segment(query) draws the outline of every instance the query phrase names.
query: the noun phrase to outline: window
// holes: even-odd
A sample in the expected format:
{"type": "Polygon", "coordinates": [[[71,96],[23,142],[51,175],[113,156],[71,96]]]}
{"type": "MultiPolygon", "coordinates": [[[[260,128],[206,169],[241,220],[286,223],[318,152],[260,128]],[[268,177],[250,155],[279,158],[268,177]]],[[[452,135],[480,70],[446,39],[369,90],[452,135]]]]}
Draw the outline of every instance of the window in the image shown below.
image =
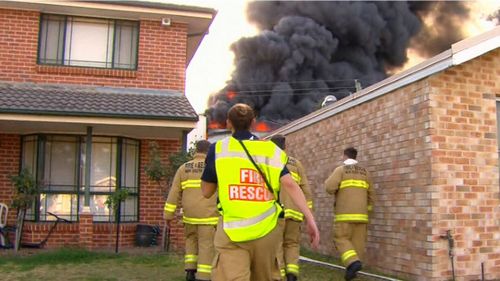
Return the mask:
{"type": "MultiPolygon", "coordinates": [[[[27,213],[27,218],[31,220],[49,221],[56,219],[49,212],[69,220],[76,221],[83,206],[86,182],[85,168],[86,162],[86,138],[81,136],[39,135],[23,137],[23,144],[22,165],[32,171],[40,185],[40,192],[39,199],[27,213]]],[[[118,188],[123,188],[129,190],[129,197],[122,203],[120,212],[122,221],[138,221],[139,167],[139,141],[130,139],[113,137],[93,137],[92,142],[90,181],[90,207],[94,217],[94,221],[103,222],[114,221],[113,212],[106,207],[105,200],[118,188]]]]}
{"type": "Polygon", "coordinates": [[[138,22],[132,21],[90,18],[56,15],[42,14],[40,25],[38,64],[45,64],[124,69],[136,69],[137,63],[138,33],[138,22]]]}

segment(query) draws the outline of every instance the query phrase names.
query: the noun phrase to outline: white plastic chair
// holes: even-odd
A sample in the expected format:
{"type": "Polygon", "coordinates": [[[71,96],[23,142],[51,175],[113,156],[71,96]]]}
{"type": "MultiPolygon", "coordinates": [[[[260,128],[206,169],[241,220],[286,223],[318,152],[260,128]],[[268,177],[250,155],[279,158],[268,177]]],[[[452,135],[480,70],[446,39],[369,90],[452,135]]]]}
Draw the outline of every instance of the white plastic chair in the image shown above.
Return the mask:
{"type": "Polygon", "coordinates": [[[6,239],[3,234],[6,231],[3,231],[5,228],[7,224],[8,208],[6,204],[0,203],[0,230],[2,230],[0,233],[0,246],[6,246],[6,239]]]}

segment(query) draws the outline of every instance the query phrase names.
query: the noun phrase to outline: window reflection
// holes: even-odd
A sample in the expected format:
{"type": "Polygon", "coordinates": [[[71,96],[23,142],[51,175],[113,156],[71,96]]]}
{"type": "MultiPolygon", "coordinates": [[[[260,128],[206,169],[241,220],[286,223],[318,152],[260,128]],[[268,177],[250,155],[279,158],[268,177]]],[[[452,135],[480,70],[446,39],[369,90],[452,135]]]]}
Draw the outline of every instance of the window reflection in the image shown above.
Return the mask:
{"type": "Polygon", "coordinates": [[[70,220],[76,215],[76,194],[46,194],[42,193],[40,196],[40,220],[53,221],[57,218],[47,213],[51,213],[65,219],[70,220]]]}

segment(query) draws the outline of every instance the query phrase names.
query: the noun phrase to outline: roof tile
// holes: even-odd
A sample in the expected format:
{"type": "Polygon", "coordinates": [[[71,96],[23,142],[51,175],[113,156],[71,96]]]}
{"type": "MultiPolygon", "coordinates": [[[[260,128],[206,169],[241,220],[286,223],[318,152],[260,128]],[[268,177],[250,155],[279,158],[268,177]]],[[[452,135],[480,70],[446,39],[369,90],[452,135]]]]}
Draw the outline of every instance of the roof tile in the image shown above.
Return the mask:
{"type": "Polygon", "coordinates": [[[85,116],[162,119],[169,120],[187,120],[194,121],[198,120],[198,116],[184,94],[168,90],[159,90],[132,88],[118,88],[81,85],[49,84],[19,83],[8,83],[0,82],[0,112],[60,115],[85,116]]]}

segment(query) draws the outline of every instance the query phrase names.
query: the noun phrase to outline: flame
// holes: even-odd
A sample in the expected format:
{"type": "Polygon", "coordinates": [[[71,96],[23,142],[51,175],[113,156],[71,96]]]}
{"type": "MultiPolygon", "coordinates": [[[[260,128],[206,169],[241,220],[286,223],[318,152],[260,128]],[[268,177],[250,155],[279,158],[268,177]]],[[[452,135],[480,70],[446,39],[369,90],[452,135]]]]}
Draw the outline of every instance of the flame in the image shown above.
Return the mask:
{"type": "Polygon", "coordinates": [[[267,132],[271,131],[271,129],[268,124],[267,124],[264,122],[259,122],[255,124],[254,129],[257,132],[267,132]]]}
{"type": "Polygon", "coordinates": [[[226,128],[225,124],[221,124],[221,123],[215,121],[211,121],[208,125],[208,129],[224,129],[226,128]]]}
{"type": "Polygon", "coordinates": [[[230,100],[234,99],[235,95],[236,97],[236,92],[234,91],[230,90],[226,92],[228,93],[226,94],[228,99],[230,100]]]}

